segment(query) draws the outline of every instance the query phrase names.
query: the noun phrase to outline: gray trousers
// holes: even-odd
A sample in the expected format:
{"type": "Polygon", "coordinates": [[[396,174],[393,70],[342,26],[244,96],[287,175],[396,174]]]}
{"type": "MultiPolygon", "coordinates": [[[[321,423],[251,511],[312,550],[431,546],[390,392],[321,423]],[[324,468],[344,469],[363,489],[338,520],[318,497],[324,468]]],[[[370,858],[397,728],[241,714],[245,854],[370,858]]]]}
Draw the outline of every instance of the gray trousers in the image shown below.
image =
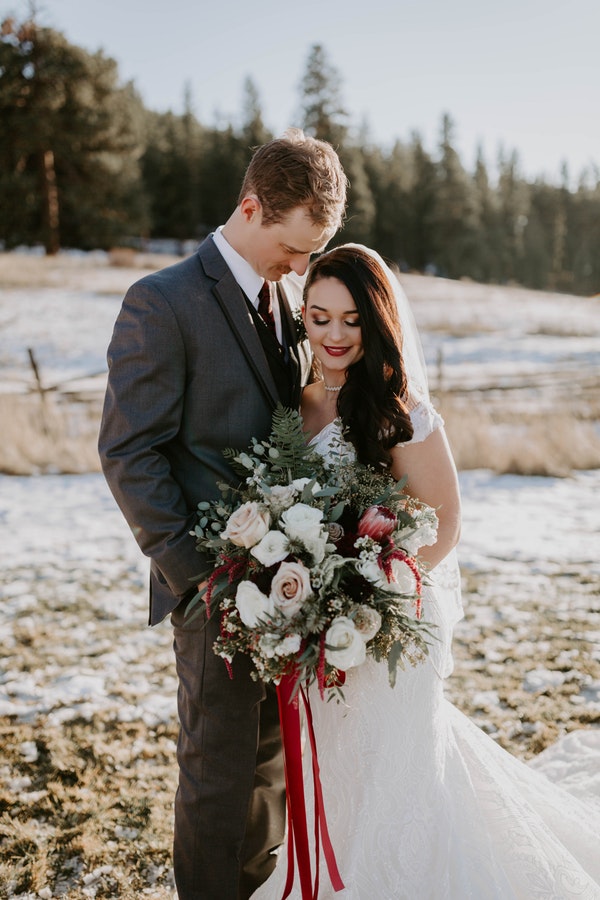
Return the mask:
{"type": "Polygon", "coordinates": [[[277,861],[272,851],[282,843],[285,829],[285,783],[276,694],[274,689],[250,678],[251,662],[239,654],[233,661],[233,680],[229,677],[224,661],[215,655],[212,648],[219,629],[218,615],[213,615],[208,623],[204,614],[189,624],[184,616],[185,606],[183,602],[172,614],[177,675],[179,679],[178,700],[180,731],[178,743],[179,783],[175,800],[174,869],[179,900],[246,900],[268,877],[277,861]]]}

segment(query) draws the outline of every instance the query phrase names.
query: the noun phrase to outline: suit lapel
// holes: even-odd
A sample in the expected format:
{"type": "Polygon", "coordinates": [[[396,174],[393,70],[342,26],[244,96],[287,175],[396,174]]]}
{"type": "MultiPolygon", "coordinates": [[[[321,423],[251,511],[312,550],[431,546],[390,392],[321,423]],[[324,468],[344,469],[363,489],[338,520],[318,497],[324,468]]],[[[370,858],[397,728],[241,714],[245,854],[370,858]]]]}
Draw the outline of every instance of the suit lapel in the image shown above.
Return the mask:
{"type": "Polygon", "coordinates": [[[290,370],[291,383],[293,386],[292,393],[294,406],[299,406],[301,387],[301,375],[298,349],[296,324],[293,317],[286,295],[280,283],[277,283],[277,292],[282,323],[282,330],[287,347],[288,363],[290,370]]]}
{"type": "Polygon", "coordinates": [[[214,280],[213,293],[246,359],[270,405],[275,406],[278,401],[278,393],[259,337],[254,326],[244,295],[210,236],[201,245],[198,251],[201,263],[207,276],[214,280]]]}
{"type": "MultiPolygon", "coordinates": [[[[309,382],[311,376],[312,362],[312,354],[308,340],[298,341],[298,328],[290,303],[280,281],[277,288],[282,316],[282,320],[289,336],[289,345],[292,349],[291,362],[295,367],[294,371],[295,383],[297,387],[297,406],[299,406],[302,387],[309,382]]],[[[294,284],[286,283],[286,288],[291,289],[292,296],[297,304],[295,308],[299,314],[302,291],[294,284]]]]}

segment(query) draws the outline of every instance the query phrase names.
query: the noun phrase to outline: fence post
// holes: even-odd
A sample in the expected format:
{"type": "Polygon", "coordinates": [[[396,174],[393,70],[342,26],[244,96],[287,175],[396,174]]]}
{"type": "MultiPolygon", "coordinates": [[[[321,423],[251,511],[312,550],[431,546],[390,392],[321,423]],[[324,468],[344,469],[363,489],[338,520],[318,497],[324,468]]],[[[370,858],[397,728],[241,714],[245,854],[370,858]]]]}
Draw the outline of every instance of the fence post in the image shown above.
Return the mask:
{"type": "Polygon", "coordinates": [[[42,428],[45,435],[49,434],[46,411],[46,402],[45,391],[41,379],[39,368],[32,348],[28,347],[27,350],[30,362],[34,375],[38,393],[40,397],[42,418],[42,428]]]}

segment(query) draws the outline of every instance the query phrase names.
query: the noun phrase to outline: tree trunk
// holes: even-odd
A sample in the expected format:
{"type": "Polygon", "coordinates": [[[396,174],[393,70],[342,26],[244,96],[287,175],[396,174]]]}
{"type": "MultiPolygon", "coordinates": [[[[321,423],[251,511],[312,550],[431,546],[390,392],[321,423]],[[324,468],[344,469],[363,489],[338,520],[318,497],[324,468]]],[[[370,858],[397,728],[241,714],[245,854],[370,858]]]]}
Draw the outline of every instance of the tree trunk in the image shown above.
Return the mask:
{"type": "Polygon", "coordinates": [[[59,217],[59,203],[54,162],[53,150],[46,150],[42,155],[41,163],[43,210],[43,228],[44,244],[47,255],[54,255],[60,250],[59,217]]]}

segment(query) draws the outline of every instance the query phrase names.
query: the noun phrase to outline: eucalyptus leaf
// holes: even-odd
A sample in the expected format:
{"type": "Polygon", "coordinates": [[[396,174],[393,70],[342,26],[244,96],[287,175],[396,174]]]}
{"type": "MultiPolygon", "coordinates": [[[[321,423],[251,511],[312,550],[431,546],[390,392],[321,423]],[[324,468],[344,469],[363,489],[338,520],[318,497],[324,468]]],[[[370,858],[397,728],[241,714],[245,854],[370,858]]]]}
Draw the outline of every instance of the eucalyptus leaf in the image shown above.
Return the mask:
{"type": "Polygon", "coordinates": [[[328,517],[330,521],[335,522],[340,518],[343,513],[346,506],[345,502],[340,502],[329,511],[328,517]]]}
{"type": "Polygon", "coordinates": [[[330,486],[326,486],[322,488],[318,491],[314,492],[313,496],[317,498],[321,498],[322,497],[326,498],[334,496],[338,493],[338,487],[332,485],[330,486]]]}

